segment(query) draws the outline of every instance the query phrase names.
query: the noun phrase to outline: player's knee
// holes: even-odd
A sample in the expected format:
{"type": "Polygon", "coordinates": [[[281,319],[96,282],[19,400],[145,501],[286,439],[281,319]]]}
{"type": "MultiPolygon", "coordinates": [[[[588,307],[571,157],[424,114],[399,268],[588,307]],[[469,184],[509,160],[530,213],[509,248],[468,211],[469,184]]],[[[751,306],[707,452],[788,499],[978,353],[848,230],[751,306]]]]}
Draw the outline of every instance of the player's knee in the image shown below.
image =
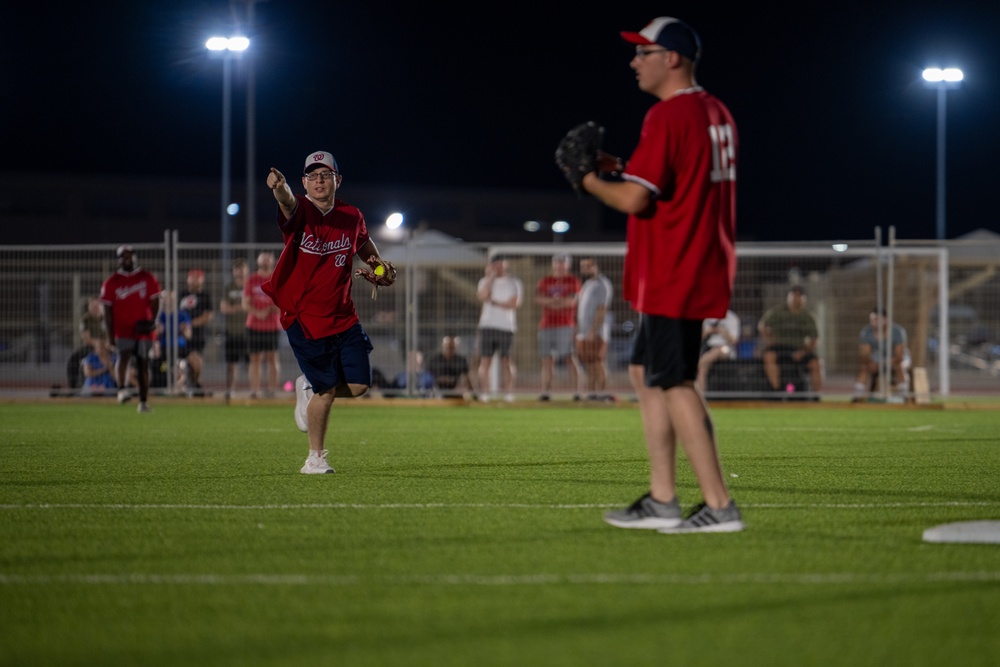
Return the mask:
{"type": "Polygon", "coordinates": [[[360,384],[348,384],[347,387],[352,397],[356,398],[362,396],[367,393],[370,388],[370,385],[360,384]]]}

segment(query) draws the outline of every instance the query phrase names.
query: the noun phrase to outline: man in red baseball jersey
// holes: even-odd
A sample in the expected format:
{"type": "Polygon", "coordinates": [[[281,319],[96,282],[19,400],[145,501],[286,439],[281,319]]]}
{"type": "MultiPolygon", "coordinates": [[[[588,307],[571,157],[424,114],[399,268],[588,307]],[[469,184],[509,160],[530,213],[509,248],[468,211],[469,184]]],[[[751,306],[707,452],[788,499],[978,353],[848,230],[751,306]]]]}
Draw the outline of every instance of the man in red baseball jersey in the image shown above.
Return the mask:
{"type": "Polygon", "coordinates": [[[571,259],[569,255],[559,254],[552,257],[552,272],[540,279],[536,286],[536,303],[542,307],[542,316],[538,329],[538,342],[542,365],[541,372],[541,401],[549,401],[557,361],[563,361],[567,367],[570,384],[577,399],[578,379],[577,361],[574,355],[575,339],[576,300],[581,288],[581,280],[570,273],[571,259]]]}
{"type": "Polygon", "coordinates": [[[725,317],[735,276],[735,173],[737,141],[735,122],[725,105],[695,83],[695,66],[700,54],[700,41],[693,28],[673,17],[657,17],[639,32],[621,32],[623,38],[636,47],[631,63],[640,89],[659,99],[646,113],[637,147],[626,165],[609,154],[601,158],[601,171],[622,172],[622,181],[602,180],[595,171],[585,175],[581,186],[605,204],[628,215],[623,295],[642,316],[630,364],[630,377],[639,399],[651,469],[650,491],[627,509],[607,513],[604,520],[619,527],[657,529],[663,532],[734,532],[744,528],[738,508],[730,497],[724,479],[708,408],[695,386],[703,319],[725,317]],[[705,500],[682,520],[676,492],[676,447],[680,440],[705,500]]]}
{"type": "Polygon", "coordinates": [[[304,474],[322,474],[335,472],[328,462],[325,442],[330,413],[336,397],[357,397],[365,394],[372,384],[370,355],[373,346],[361,325],[352,300],[353,260],[355,253],[363,259],[380,257],[377,247],[370,237],[361,211],[335,197],[343,178],[330,152],[319,151],[307,156],[301,181],[306,195],[294,195],[282,173],[272,167],[266,181],[279,205],[278,222],[285,244],[269,281],[262,286],[280,310],[280,321],[303,375],[296,379],[296,424],[308,434],[310,452],[300,472],[304,474]]]}
{"type": "Polygon", "coordinates": [[[118,401],[123,404],[132,396],[127,386],[127,371],[131,360],[135,359],[139,396],[138,413],[150,412],[147,401],[149,385],[149,354],[155,335],[155,320],[159,311],[160,286],[155,276],[150,272],[137,266],[137,258],[134,248],[129,245],[122,245],[116,250],[120,268],[103,282],[99,297],[104,307],[106,330],[113,347],[117,350],[118,358],[115,368],[115,375],[118,388],[118,401]]]}

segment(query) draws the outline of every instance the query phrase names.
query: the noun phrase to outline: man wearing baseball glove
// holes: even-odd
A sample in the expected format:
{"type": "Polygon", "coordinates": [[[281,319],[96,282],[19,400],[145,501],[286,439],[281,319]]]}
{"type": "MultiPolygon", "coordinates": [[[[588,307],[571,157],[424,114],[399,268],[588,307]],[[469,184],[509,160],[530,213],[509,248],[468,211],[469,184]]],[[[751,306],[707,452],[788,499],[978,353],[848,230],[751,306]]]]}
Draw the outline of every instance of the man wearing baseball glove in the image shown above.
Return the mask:
{"type": "Polygon", "coordinates": [[[589,193],[609,207],[628,215],[622,295],[641,316],[628,372],[639,401],[651,469],[649,491],[630,506],[604,515],[607,522],[618,527],[655,529],[665,533],[734,532],[744,528],[739,509],[731,499],[724,479],[709,411],[695,385],[704,318],[723,318],[729,305],[735,274],[735,210],[737,139],[735,122],[724,104],[695,83],[695,70],[701,48],[699,36],[688,24],[671,17],[658,17],[638,32],[622,32],[621,37],[635,48],[630,64],[640,89],[657,99],[645,116],[638,143],[623,170],[616,159],[602,154],[594,127],[577,133],[585,138],[568,140],[557,163],[575,189],[589,193]],[[683,519],[676,493],[676,451],[681,443],[700,487],[703,500],[683,519]],[[621,181],[601,180],[600,171],[621,171],[621,181]]]}
{"type": "Polygon", "coordinates": [[[335,472],[328,462],[325,441],[330,412],[336,397],[357,397],[365,394],[372,384],[370,357],[372,345],[359,320],[351,295],[353,278],[358,277],[372,283],[374,288],[392,286],[396,276],[395,266],[381,258],[360,211],[334,196],[343,179],[336,162],[330,152],[318,151],[306,157],[301,183],[307,194],[294,196],[283,174],[272,167],[266,181],[278,202],[279,212],[278,222],[285,244],[270,279],[262,288],[280,309],[282,325],[303,375],[295,380],[296,399],[295,420],[300,430],[308,434],[310,452],[300,472],[304,474],[322,474],[335,472]],[[352,271],[355,254],[366,263],[366,267],[352,271]]]}

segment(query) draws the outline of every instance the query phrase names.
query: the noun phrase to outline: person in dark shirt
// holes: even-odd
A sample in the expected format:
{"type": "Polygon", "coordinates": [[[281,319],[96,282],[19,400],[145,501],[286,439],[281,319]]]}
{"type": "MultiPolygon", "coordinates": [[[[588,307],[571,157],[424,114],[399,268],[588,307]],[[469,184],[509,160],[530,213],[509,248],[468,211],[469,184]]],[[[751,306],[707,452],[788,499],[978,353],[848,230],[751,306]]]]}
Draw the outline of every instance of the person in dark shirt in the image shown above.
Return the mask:
{"type": "Polygon", "coordinates": [[[454,335],[446,335],[442,338],[441,349],[430,358],[427,365],[427,369],[434,378],[434,387],[443,394],[459,393],[472,390],[471,381],[469,377],[469,361],[458,352],[460,341],[459,337],[454,335]]]}

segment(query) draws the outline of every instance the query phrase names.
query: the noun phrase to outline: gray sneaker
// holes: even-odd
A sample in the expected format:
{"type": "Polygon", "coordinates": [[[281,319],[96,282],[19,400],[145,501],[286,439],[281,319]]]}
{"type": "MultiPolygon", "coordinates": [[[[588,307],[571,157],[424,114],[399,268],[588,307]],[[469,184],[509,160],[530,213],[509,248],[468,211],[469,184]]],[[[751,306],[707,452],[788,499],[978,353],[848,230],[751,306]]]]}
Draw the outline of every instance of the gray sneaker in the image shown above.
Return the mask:
{"type": "Polygon", "coordinates": [[[703,503],[694,507],[686,518],[677,526],[670,528],[663,528],[658,531],[667,534],[700,532],[709,533],[736,532],[744,530],[745,526],[741,519],[741,513],[733,500],[726,507],[716,510],[703,503]]]}
{"type": "Polygon", "coordinates": [[[682,522],[680,505],[676,497],[670,503],[661,503],[652,499],[651,495],[647,493],[625,509],[612,511],[605,513],[604,518],[605,522],[617,527],[626,528],[651,529],[655,530],[676,527],[682,522]]]}

